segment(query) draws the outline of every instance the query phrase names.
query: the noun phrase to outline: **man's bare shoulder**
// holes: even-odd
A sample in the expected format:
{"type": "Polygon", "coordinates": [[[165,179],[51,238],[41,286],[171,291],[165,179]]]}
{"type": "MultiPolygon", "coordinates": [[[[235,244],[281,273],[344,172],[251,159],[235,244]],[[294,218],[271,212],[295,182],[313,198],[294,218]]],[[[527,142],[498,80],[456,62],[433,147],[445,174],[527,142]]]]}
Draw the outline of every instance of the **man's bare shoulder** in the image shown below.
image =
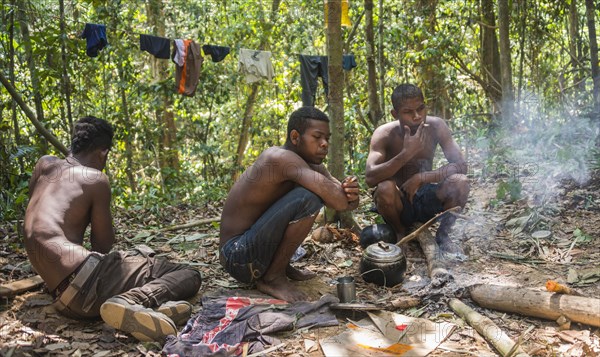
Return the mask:
{"type": "Polygon", "coordinates": [[[391,122],[386,123],[376,128],[376,129],[373,133],[372,139],[380,142],[385,143],[389,137],[396,135],[399,131],[400,127],[400,123],[396,120],[391,122]]]}

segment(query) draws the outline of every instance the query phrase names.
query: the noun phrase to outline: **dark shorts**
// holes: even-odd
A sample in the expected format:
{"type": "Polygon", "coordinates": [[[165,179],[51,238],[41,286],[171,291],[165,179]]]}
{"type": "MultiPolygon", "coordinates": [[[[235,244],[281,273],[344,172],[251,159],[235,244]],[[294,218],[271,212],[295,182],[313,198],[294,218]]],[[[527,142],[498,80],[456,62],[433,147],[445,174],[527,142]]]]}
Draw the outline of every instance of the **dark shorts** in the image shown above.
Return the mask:
{"type": "Polygon", "coordinates": [[[282,240],[288,225],[309,216],[315,215],[323,207],[323,203],[319,196],[304,188],[298,187],[288,193],[272,205],[246,232],[227,241],[220,251],[225,261],[224,267],[227,272],[237,280],[244,283],[254,282],[262,276],[270,265],[273,257],[282,240]]]}
{"type": "Polygon", "coordinates": [[[443,211],[443,203],[437,198],[436,193],[438,188],[438,184],[425,184],[417,191],[413,199],[412,205],[404,194],[402,197],[403,209],[401,216],[401,220],[405,227],[409,227],[416,222],[420,222],[423,223],[434,217],[436,214],[443,211]]]}

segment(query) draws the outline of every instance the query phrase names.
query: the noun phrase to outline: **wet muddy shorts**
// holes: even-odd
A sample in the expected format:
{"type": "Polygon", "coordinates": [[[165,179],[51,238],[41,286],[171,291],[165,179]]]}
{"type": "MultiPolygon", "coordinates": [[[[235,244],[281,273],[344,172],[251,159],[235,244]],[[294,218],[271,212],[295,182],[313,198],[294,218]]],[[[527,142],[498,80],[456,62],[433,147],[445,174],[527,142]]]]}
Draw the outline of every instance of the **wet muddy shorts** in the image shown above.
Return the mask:
{"type": "Polygon", "coordinates": [[[416,222],[420,222],[423,223],[434,217],[436,214],[443,211],[443,206],[441,201],[437,198],[436,193],[438,188],[438,184],[425,184],[417,191],[413,199],[413,204],[410,203],[407,196],[403,195],[402,197],[403,209],[401,216],[402,223],[407,227],[409,227],[416,222]]]}
{"type": "Polygon", "coordinates": [[[239,281],[245,283],[254,282],[262,276],[270,265],[274,254],[279,246],[286,230],[289,225],[306,217],[316,215],[323,206],[321,198],[305,188],[297,187],[288,193],[272,205],[247,231],[240,235],[232,238],[221,248],[220,253],[224,259],[224,268],[232,276],[239,281]]]}

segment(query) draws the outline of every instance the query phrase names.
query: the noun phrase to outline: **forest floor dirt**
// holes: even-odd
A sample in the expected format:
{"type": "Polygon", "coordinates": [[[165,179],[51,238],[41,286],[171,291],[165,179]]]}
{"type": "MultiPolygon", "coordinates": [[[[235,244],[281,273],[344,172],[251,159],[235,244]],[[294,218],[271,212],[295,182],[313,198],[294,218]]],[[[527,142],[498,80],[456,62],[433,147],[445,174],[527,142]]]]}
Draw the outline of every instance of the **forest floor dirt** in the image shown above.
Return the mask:
{"type": "MultiPolygon", "coordinates": [[[[556,322],[481,308],[469,298],[465,288],[477,283],[515,286],[543,291],[547,280],[554,280],[572,287],[585,296],[597,298],[600,294],[600,173],[596,172],[583,186],[564,180],[555,191],[554,200],[544,200],[528,196],[524,186],[524,198],[512,203],[495,201],[497,182],[493,179],[473,180],[469,202],[463,214],[469,219],[458,219],[451,236],[460,242],[468,254],[468,260],[448,266],[455,279],[440,290],[430,287],[425,259],[418,252],[409,257],[404,283],[390,289],[364,282],[358,272],[362,250],[358,244],[345,240],[321,244],[308,238],[304,244],[308,254],[296,264],[319,273],[318,277],[302,284],[301,288],[316,298],[325,293],[335,294],[335,286],[330,283],[336,278],[347,275],[356,277],[357,299],[374,304],[385,310],[438,322],[443,321],[457,324],[453,332],[430,356],[499,355],[492,345],[452,312],[447,302],[456,296],[477,311],[490,319],[515,341],[521,339],[523,349],[536,356],[600,356],[600,332],[598,328],[574,323],[566,330],[560,330],[556,322]],[[390,302],[404,296],[414,296],[422,299],[419,306],[403,310],[394,308],[390,302]],[[533,238],[531,233],[541,230],[551,231],[549,238],[533,238]]],[[[94,356],[160,355],[162,346],[156,343],[140,343],[132,337],[114,330],[100,321],[75,321],[59,316],[51,305],[51,297],[41,288],[9,298],[0,298],[0,354],[4,356],[43,355],[94,356]]],[[[115,225],[119,240],[116,249],[125,249],[141,243],[151,246],[157,253],[175,261],[194,264],[203,274],[203,283],[198,295],[193,300],[196,312],[201,311],[200,297],[211,292],[247,288],[234,280],[219,266],[217,253],[218,233],[217,224],[208,224],[184,230],[158,232],[158,228],[210,217],[218,217],[221,203],[199,207],[183,205],[157,210],[116,210],[115,225]]],[[[318,340],[344,332],[349,321],[361,318],[359,311],[352,315],[338,316],[339,326],[295,331],[279,337],[283,345],[268,353],[272,356],[324,356],[318,340]]],[[[34,276],[25,254],[21,234],[16,228],[20,222],[2,222],[0,228],[0,284],[34,276]]],[[[375,223],[376,215],[369,211],[371,204],[369,196],[365,195],[354,219],[363,226],[375,223]]]]}

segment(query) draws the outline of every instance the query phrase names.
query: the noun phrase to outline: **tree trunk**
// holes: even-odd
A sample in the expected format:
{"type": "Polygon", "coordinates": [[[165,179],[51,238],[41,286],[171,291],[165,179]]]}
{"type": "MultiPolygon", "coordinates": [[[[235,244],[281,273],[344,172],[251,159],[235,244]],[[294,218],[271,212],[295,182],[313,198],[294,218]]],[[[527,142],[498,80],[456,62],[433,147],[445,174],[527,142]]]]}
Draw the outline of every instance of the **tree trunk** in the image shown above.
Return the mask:
{"type": "MultiPolygon", "coordinates": [[[[378,41],[378,56],[379,72],[380,78],[379,82],[380,90],[379,88],[380,107],[382,110],[382,116],[385,111],[385,74],[384,51],[384,39],[383,41],[384,24],[383,17],[384,19],[383,0],[379,0],[379,12],[378,41]]],[[[381,121],[377,124],[381,124],[382,119],[381,121]]]]}
{"type": "MultiPolygon", "coordinates": [[[[15,59],[14,38],[14,26],[15,22],[14,15],[14,11],[11,10],[9,24],[10,22],[9,37],[9,76],[10,82],[14,87],[15,83],[15,64],[14,57],[15,59]]],[[[20,129],[17,117],[17,106],[16,101],[11,101],[11,116],[13,124],[15,143],[17,147],[21,145],[20,129]]],[[[23,158],[19,156],[19,163],[20,171],[22,174],[25,170],[24,167],[23,158]]],[[[11,1],[11,4],[14,8],[14,1],[11,1]]]]}
{"type": "Polygon", "coordinates": [[[568,23],[569,43],[569,52],[571,59],[571,66],[574,73],[573,80],[573,84],[581,83],[582,77],[581,75],[580,60],[578,53],[578,47],[580,43],[581,39],[579,35],[579,16],[577,6],[577,0],[571,0],[569,8],[569,19],[568,23]]]}
{"type": "Polygon", "coordinates": [[[481,28],[480,32],[481,50],[481,59],[482,77],[485,81],[484,91],[491,101],[495,111],[499,111],[500,102],[502,97],[501,78],[498,42],[496,32],[496,24],[493,0],[481,0],[481,17],[480,24],[481,28]]]}
{"type": "Polygon", "coordinates": [[[499,45],[500,51],[500,61],[502,84],[502,114],[503,118],[507,123],[513,121],[514,109],[514,98],[512,82],[512,74],[511,53],[509,33],[509,14],[510,10],[509,5],[509,0],[498,0],[499,32],[500,41],[499,45]]]}
{"type": "MultiPolygon", "coordinates": [[[[29,69],[36,113],[36,119],[42,124],[45,122],[41,96],[40,91],[40,84],[36,65],[34,59],[31,40],[29,32],[28,15],[29,12],[26,0],[20,0],[18,3],[18,17],[20,25],[26,57],[26,61],[29,69]]],[[[48,153],[48,142],[43,139],[44,135],[42,134],[42,139],[40,143],[42,153],[48,153]]]]}
{"type": "Polygon", "coordinates": [[[247,99],[243,116],[241,129],[238,144],[235,163],[233,170],[232,180],[235,181],[239,178],[239,176],[243,171],[242,166],[242,162],[249,139],[249,132],[254,111],[254,107],[258,91],[259,84],[256,82],[251,85],[250,93],[247,99]]]}
{"type": "Polygon", "coordinates": [[[590,43],[590,49],[591,67],[593,83],[593,99],[595,115],[595,120],[600,121],[600,73],[598,61],[599,61],[598,52],[598,47],[595,20],[595,4],[594,0],[585,0],[586,9],[586,13],[590,43]]]}
{"type": "Polygon", "coordinates": [[[66,30],[64,8],[64,0],[59,0],[60,18],[61,49],[62,65],[62,76],[61,81],[62,85],[63,93],[65,97],[65,101],[67,112],[67,122],[70,131],[73,127],[72,111],[71,104],[71,87],[68,72],[68,67],[66,51],[66,41],[67,35],[66,30]]]}
{"type": "MultiPolygon", "coordinates": [[[[249,96],[245,104],[244,115],[242,119],[242,125],[239,138],[236,157],[234,163],[232,176],[232,180],[236,181],[241,173],[242,163],[245,151],[248,144],[249,131],[251,127],[253,114],[257,96],[259,83],[256,82],[252,84],[249,96]]],[[[271,32],[274,23],[275,23],[281,0],[273,0],[271,6],[271,14],[270,23],[265,26],[259,47],[260,51],[263,49],[269,44],[271,32]]]]}
{"type": "Polygon", "coordinates": [[[373,128],[376,128],[383,115],[379,100],[378,92],[376,66],[376,59],[374,35],[373,24],[373,0],[364,0],[366,22],[365,25],[365,39],[367,52],[366,63],[367,61],[368,78],[367,82],[369,98],[369,119],[372,124],[373,128]]]}
{"type": "Polygon", "coordinates": [[[519,55],[519,68],[517,92],[517,112],[520,112],[521,99],[523,78],[524,74],[523,69],[524,65],[525,39],[526,38],[525,33],[527,25],[527,17],[528,11],[527,4],[527,0],[521,0],[518,2],[520,11],[519,11],[521,23],[520,22],[519,55]]]}
{"type": "MultiPolygon", "coordinates": [[[[161,147],[159,153],[159,160],[164,181],[167,188],[171,185],[176,177],[179,170],[179,160],[178,151],[176,145],[176,127],[172,108],[173,104],[171,89],[165,86],[157,93],[161,97],[160,104],[155,109],[155,115],[160,127],[160,139],[161,147]]],[[[163,3],[159,0],[150,0],[147,4],[148,22],[151,32],[161,37],[165,37],[165,29],[163,3]]],[[[169,61],[152,57],[150,58],[154,81],[162,84],[166,83],[169,77],[169,61]]]]}

